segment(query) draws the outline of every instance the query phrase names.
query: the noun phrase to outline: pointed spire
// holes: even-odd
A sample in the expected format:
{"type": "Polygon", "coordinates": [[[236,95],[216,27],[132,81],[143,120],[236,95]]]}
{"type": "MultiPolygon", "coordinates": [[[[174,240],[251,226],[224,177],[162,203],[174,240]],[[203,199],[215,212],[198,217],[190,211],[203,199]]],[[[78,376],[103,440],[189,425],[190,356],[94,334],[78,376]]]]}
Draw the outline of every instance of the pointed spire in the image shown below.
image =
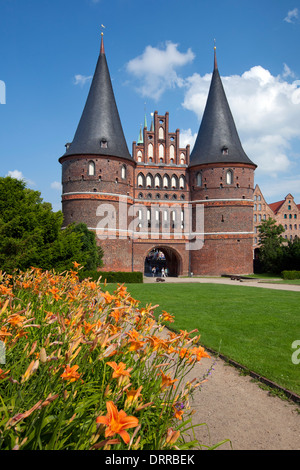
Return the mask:
{"type": "Polygon", "coordinates": [[[190,156],[190,166],[209,163],[241,163],[254,164],[247,156],[242,147],[225,93],[218,69],[216,55],[216,48],[214,45],[214,69],[207,101],[202,120],[194,147],[190,156]]]}
{"type": "Polygon", "coordinates": [[[146,110],[146,104],[145,102],[144,109],[144,128],[148,129],[146,128],[148,127],[147,125],[146,110]]]}
{"type": "Polygon", "coordinates": [[[217,70],[218,68],[217,62],[216,51],[216,40],[214,40],[214,70],[217,70]]]}
{"type": "Polygon", "coordinates": [[[121,123],[115,99],[108,67],[104,50],[103,33],[101,33],[101,41],[100,52],[93,77],[86,103],[74,137],[73,141],[63,156],[74,155],[95,155],[116,156],[131,160],[121,123]]]}
{"type": "Polygon", "coordinates": [[[153,116],[155,114],[151,113],[151,123],[150,132],[154,132],[154,129],[153,116]]]}
{"type": "Polygon", "coordinates": [[[139,135],[139,140],[138,138],[137,144],[142,144],[143,142],[143,136],[142,125],[141,123],[139,135]]]}
{"type": "Polygon", "coordinates": [[[103,32],[101,32],[101,43],[100,50],[100,54],[105,54],[104,45],[103,36],[103,32]]]}

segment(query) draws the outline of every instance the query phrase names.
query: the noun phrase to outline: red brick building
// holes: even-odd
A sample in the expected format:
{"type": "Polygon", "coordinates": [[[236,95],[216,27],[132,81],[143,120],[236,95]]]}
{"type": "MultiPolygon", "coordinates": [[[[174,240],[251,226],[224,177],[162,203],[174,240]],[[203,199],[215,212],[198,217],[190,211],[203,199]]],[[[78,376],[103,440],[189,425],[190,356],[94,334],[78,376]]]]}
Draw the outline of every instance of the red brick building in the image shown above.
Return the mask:
{"type": "Polygon", "coordinates": [[[288,241],[292,241],[300,237],[300,205],[295,203],[293,195],[290,193],[282,200],[273,203],[267,204],[260,188],[257,184],[254,191],[254,250],[258,250],[260,245],[259,232],[259,226],[262,222],[271,218],[275,220],[279,226],[280,223],[285,230],[281,235],[288,241]]]}
{"type": "Polygon", "coordinates": [[[154,265],[158,270],[167,266],[170,275],[193,275],[247,274],[253,272],[253,198],[255,165],[247,156],[242,147],[226,97],[219,73],[215,54],[214,67],[208,99],[194,148],[190,155],[190,147],[180,148],[178,128],[174,133],[169,130],[169,113],[160,116],[155,110],[149,130],[146,123],[141,131],[138,142],[133,142],[131,157],[126,143],[111,83],[102,37],[100,53],[87,100],[72,143],[66,145],[66,152],[59,160],[62,165],[62,180],[63,188],[62,201],[65,225],[74,222],[84,222],[91,230],[95,230],[100,244],[104,250],[104,270],[145,271],[149,276],[154,265]]]}

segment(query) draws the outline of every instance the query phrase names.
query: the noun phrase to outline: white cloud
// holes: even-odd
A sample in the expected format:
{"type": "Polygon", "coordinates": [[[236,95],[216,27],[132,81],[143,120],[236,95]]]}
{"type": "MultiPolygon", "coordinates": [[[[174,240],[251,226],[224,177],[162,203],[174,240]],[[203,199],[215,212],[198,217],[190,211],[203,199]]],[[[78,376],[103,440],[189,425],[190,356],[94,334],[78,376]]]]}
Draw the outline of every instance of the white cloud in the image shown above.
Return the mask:
{"type": "Polygon", "coordinates": [[[8,171],[7,175],[5,176],[9,176],[16,179],[21,180],[25,180],[25,178],[21,171],[17,170],[12,170],[14,171],[8,171]]]}
{"type": "Polygon", "coordinates": [[[51,188],[56,190],[60,191],[62,190],[62,186],[60,182],[56,181],[55,181],[51,183],[51,188]]]}
{"type": "MultiPolygon", "coordinates": [[[[291,73],[290,69],[285,68],[282,76],[274,76],[267,70],[260,66],[255,66],[241,75],[222,77],[222,81],[229,104],[244,148],[249,157],[257,164],[259,172],[271,172],[275,175],[280,171],[287,171],[291,169],[293,164],[289,152],[292,139],[300,137],[300,93],[299,80],[289,83],[283,78],[284,74],[291,73]]],[[[206,102],[212,74],[202,76],[195,74],[186,80],[186,85],[183,106],[196,113],[200,122],[202,117],[206,102]]]]}
{"type": "Polygon", "coordinates": [[[299,12],[298,8],[294,8],[293,10],[288,11],[288,13],[286,17],[285,16],[284,21],[289,22],[287,23],[292,23],[296,20],[297,20],[299,16],[299,12]]]}
{"type": "Polygon", "coordinates": [[[284,70],[282,76],[285,78],[289,77],[294,78],[295,78],[295,74],[286,63],[282,64],[284,65],[284,70]]]}
{"type": "Polygon", "coordinates": [[[164,50],[150,46],[145,47],[143,54],[131,60],[127,64],[127,71],[140,80],[143,84],[138,86],[138,91],[145,97],[150,97],[158,100],[165,91],[176,86],[181,87],[184,83],[183,79],[178,76],[176,69],[185,65],[193,61],[194,57],[194,53],[189,49],[184,54],[177,50],[178,45],[168,41],[164,46],[164,50]]]}
{"type": "Polygon", "coordinates": [[[18,180],[22,180],[27,184],[31,185],[35,185],[35,183],[29,179],[26,178],[21,171],[17,170],[12,170],[14,171],[8,171],[7,175],[5,176],[9,176],[18,180]]]}
{"type": "Polygon", "coordinates": [[[290,193],[294,196],[296,204],[299,202],[300,194],[300,187],[299,183],[300,179],[300,174],[296,174],[292,176],[266,178],[259,185],[263,193],[265,198],[267,198],[269,202],[274,202],[278,200],[284,199],[285,196],[290,193]]]}
{"type": "Polygon", "coordinates": [[[74,84],[77,85],[84,86],[86,82],[89,82],[92,78],[92,76],[85,76],[80,74],[76,74],[74,78],[74,84]]]}
{"type": "Polygon", "coordinates": [[[192,149],[195,143],[195,141],[197,137],[197,132],[193,134],[190,128],[186,130],[181,130],[180,135],[180,148],[184,148],[188,145],[190,145],[191,149],[192,149]]]}

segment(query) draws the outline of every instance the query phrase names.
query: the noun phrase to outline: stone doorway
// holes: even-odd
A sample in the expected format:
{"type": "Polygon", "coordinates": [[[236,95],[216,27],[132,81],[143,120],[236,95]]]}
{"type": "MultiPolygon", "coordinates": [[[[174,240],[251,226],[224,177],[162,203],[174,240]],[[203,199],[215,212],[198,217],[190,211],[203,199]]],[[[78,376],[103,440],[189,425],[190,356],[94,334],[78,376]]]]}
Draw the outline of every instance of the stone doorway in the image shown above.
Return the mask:
{"type": "Polygon", "coordinates": [[[160,277],[162,273],[162,267],[166,272],[167,276],[172,277],[177,277],[180,273],[180,260],[178,255],[174,249],[170,247],[159,246],[154,247],[147,253],[144,264],[144,275],[149,276],[160,277]]]}

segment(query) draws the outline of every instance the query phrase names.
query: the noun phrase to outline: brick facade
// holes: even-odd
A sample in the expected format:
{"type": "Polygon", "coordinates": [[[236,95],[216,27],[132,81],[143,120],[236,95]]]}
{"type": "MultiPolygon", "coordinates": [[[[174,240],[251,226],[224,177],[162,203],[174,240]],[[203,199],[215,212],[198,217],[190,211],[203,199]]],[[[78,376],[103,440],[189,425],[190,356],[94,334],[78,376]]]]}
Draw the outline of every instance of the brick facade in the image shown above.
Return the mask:
{"type": "Polygon", "coordinates": [[[63,192],[62,201],[64,217],[64,225],[81,221],[98,234],[97,238],[104,251],[104,270],[143,271],[146,257],[151,250],[156,249],[164,252],[171,275],[214,275],[235,273],[242,274],[251,273],[253,269],[252,254],[253,232],[253,167],[237,163],[229,166],[222,164],[200,165],[189,169],[190,147],[180,148],[179,142],[180,134],[178,129],[174,132],[169,132],[169,113],[162,116],[155,112],[150,131],[144,126],[142,138],[138,143],[133,142],[132,151],[133,161],[124,161],[118,157],[108,157],[99,155],[67,156],[61,158],[63,192]],[[196,205],[204,205],[204,226],[200,228],[204,233],[204,246],[197,250],[187,248],[188,238],[184,229],[185,210],[193,210],[192,224],[191,228],[194,234],[198,230],[195,217],[196,205]],[[126,217],[127,223],[120,227],[120,200],[122,213],[126,217]],[[136,232],[133,238],[130,224],[137,220],[133,228],[136,232]],[[110,215],[103,211],[108,204],[110,215]],[[104,232],[96,229],[100,224],[104,228],[104,232]],[[227,181],[227,172],[230,172],[231,181],[227,181]],[[108,224],[102,223],[106,215],[108,224]],[[130,208],[135,208],[135,213],[130,213],[130,208]]]}
{"type": "Polygon", "coordinates": [[[267,203],[260,188],[257,184],[254,191],[254,207],[253,211],[254,231],[254,235],[253,244],[254,250],[260,247],[259,236],[259,226],[264,220],[273,219],[284,227],[285,231],[282,235],[287,241],[291,241],[300,236],[300,204],[296,204],[293,197],[290,193],[282,200],[268,204],[267,203]]]}
{"type": "Polygon", "coordinates": [[[159,267],[166,266],[172,276],[191,275],[249,274],[253,272],[253,196],[255,164],[251,162],[242,150],[221,82],[215,58],[215,66],[205,114],[205,132],[199,132],[192,154],[189,145],[184,148],[180,148],[180,130],[169,131],[169,113],[160,116],[155,110],[149,130],[146,121],[138,142],[133,142],[131,156],[128,150],[117,109],[107,64],[102,35],[100,53],[84,110],[72,143],[66,145],[66,152],[59,160],[62,165],[62,206],[65,226],[74,222],[82,222],[97,233],[97,240],[104,250],[104,270],[143,271],[149,275],[154,263],[159,267]]]}

